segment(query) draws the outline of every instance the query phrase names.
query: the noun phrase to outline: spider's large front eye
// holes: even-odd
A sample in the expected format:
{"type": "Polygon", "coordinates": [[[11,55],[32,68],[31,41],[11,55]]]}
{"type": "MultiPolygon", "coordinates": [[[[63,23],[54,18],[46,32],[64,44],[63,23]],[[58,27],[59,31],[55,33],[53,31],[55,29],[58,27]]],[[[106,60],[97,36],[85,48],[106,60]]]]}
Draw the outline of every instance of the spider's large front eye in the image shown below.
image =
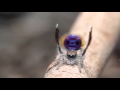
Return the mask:
{"type": "Polygon", "coordinates": [[[79,49],[81,46],[81,41],[79,36],[74,35],[70,35],[66,37],[64,41],[64,46],[65,46],[67,50],[79,50],[79,49]]]}

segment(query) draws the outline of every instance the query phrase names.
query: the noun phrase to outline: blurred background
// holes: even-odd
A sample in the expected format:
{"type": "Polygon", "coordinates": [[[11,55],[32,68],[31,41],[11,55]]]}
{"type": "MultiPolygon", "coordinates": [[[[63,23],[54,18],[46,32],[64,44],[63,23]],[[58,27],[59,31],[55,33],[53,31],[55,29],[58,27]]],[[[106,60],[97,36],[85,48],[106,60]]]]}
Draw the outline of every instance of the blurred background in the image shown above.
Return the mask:
{"type": "MultiPolygon", "coordinates": [[[[56,44],[54,36],[55,30],[55,24],[59,22],[60,34],[61,35],[69,31],[69,30],[76,19],[78,12],[0,12],[0,78],[43,78],[48,65],[54,60],[56,52],[56,44]]],[[[109,58],[102,73],[101,73],[100,77],[105,78],[116,77],[114,78],[120,77],[120,54],[119,56],[120,50],[120,43],[118,40],[118,43],[115,49],[109,58]]]]}

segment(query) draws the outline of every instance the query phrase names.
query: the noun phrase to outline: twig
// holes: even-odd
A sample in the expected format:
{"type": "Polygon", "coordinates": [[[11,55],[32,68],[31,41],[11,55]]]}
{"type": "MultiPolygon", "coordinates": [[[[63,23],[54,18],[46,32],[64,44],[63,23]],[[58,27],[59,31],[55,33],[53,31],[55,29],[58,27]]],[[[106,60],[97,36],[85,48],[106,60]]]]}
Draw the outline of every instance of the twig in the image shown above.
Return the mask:
{"type": "Polygon", "coordinates": [[[93,28],[93,32],[91,45],[88,48],[84,62],[85,69],[82,69],[82,72],[80,73],[77,65],[72,66],[64,64],[65,65],[61,66],[59,70],[56,70],[56,66],[55,68],[54,66],[56,62],[54,61],[48,68],[46,73],[44,77],[47,78],[84,78],[97,78],[100,73],[105,63],[107,58],[108,58],[115,46],[120,32],[120,26],[119,28],[120,22],[120,13],[118,12],[85,12],[81,14],[83,15],[79,15],[77,19],[70,32],[69,33],[73,34],[82,35],[86,42],[87,42],[88,36],[89,31],[92,26],[93,28]]]}

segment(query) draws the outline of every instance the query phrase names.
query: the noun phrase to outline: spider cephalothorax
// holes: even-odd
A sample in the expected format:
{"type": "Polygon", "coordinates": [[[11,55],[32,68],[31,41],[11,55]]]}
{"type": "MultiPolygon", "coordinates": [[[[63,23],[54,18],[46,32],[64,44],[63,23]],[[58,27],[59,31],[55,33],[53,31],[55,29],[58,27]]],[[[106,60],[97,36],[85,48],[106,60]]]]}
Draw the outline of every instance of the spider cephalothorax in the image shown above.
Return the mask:
{"type": "Polygon", "coordinates": [[[57,23],[56,28],[55,36],[56,40],[58,49],[58,54],[56,59],[58,63],[57,68],[58,69],[59,69],[61,65],[65,62],[67,64],[72,65],[77,64],[79,68],[80,72],[81,71],[81,67],[83,67],[83,61],[85,57],[85,54],[87,49],[90,44],[92,37],[92,27],[89,33],[89,37],[87,45],[85,49],[82,48],[83,45],[84,47],[84,41],[82,37],[78,35],[72,35],[74,34],[69,35],[65,34],[65,35],[61,37],[60,41],[60,45],[59,42],[59,32],[58,25],[57,23]]]}

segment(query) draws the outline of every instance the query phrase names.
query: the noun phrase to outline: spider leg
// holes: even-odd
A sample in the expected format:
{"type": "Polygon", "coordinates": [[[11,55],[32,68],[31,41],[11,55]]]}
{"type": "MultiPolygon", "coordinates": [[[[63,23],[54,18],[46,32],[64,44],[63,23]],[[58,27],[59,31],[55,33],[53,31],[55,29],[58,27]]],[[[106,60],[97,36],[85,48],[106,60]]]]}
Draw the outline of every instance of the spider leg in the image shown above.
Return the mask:
{"type": "Polygon", "coordinates": [[[77,58],[76,60],[78,67],[80,74],[81,72],[81,68],[85,67],[83,65],[83,61],[85,57],[86,56],[82,56],[81,53],[77,58]]]}
{"type": "Polygon", "coordinates": [[[89,45],[90,45],[92,38],[92,26],[89,33],[89,35],[88,42],[86,48],[85,49],[81,49],[81,51],[80,55],[79,55],[77,60],[78,64],[78,67],[81,74],[81,68],[84,68],[86,72],[87,72],[84,66],[83,61],[85,58],[85,54],[87,50],[89,45]]]}
{"type": "Polygon", "coordinates": [[[55,38],[59,52],[60,52],[61,55],[62,53],[62,52],[61,48],[59,44],[59,31],[58,24],[56,24],[56,29],[55,34],[55,38]]]}
{"type": "Polygon", "coordinates": [[[64,62],[63,56],[62,55],[58,55],[56,59],[57,61],[56,69],[58,70],[62,65],[64,62]]]}
{"type": "Polygon", "coordinates": [[[92,40],[92,31],[93,27],[91,27],[89,34],[89,36],[87,45],[82,54],[82,56],[84,56],[88,48],[88,47],[90,44],[92,40]]]}
{"type": "Polygon", "coordinates": [[[62,60],[64,60],[63,57],[63,53],[59,44],[59,31],[58,24],[56,24],[55,39],[57,44],[58,51],[59,53],[56,59],[57,61],[57,65],[56,66],[58,70],[62,65],[64,61],[62,60]]]}

